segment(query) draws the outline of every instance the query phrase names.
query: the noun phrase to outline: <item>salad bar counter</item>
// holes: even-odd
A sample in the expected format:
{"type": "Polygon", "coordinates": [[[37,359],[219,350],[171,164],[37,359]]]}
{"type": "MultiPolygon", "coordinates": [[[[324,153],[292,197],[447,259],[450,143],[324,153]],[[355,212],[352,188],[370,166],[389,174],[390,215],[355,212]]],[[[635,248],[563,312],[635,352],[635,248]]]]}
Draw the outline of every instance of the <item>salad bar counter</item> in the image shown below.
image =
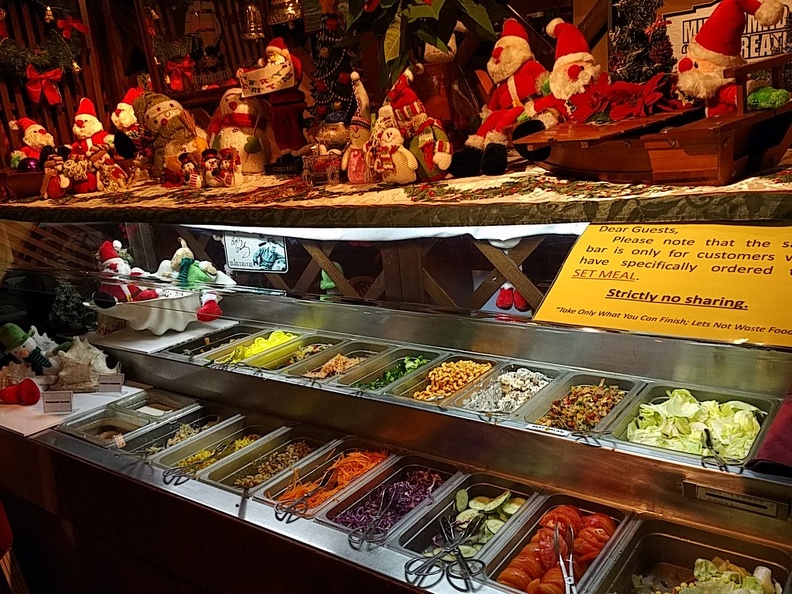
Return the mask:
{"type": "Polygon", "coordinates": [[[232,295],[222,303],[238,326],[186,342],[175,335],[159,349],[141,348],[133,342],[104,348],[121,360],[127,377],[157,387],[79,416],[29,441],[0,433],[0,451],[20,448],[59,489],[59,502],[45,501],[31,480],[20,478],[19,462],[0,454],[1,486],[76,523],[126,532],[120,547],[148,546],[153,552],[171,551],[158,559],[159,567],[197,591],[242,591],[258,583],[248,570],[222,585],[217,570],[186,561],[212,543],[213,551],[243,537],[247,545],[224,555],[224,577],[247,563],[266,564],[272,592],[400,591],[565,593],[567,580],[575,580],[578,592],[605,594],[769,594],[792,593],[792,480],[756,472],[745,466],[774,436],[774,421],[792,381],[792,353],[609,333],[557,329],[280,299],[232,295]],[[174,548],[155,541],[170,531],[185,534],[174,548]],[[82,479],[98,485],[93,496],[80,488],[82,479]],[[154,514],[144,533],[130,528],[154,514]],[[120,497],[112,507],[98,503],[120,497]]]}

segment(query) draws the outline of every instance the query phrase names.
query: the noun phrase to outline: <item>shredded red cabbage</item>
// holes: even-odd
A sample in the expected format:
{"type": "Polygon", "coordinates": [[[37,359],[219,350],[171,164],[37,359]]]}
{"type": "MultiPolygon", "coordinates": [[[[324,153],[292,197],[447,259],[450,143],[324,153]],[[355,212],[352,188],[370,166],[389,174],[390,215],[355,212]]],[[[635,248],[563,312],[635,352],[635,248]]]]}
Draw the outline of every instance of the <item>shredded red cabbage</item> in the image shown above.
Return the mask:
{"type": "Polygon", "coordinates": [[[371,491],[363,501],[339,514],[334,518],[335,522],[354,530],[369,525],[380,508],[384,493],[386,502],[392,500],[390,507],[386,510],[378,526],[387,531],[397,522],[409,512],[431,496],[432,491],[445,482],[441,475],[428,469],[409,471],[404,480],[395,482],[388,485],[384,484],[371,491]]]}

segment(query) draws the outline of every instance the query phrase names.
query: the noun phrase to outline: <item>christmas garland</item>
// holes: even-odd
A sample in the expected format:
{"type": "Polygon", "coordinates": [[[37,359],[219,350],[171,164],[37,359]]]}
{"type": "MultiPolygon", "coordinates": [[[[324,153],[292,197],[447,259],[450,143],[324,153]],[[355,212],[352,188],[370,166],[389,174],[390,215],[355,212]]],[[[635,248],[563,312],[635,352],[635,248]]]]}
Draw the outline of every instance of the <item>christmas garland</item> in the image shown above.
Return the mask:
{"type": "MultiPolygon", "coordinates": [[[[29,48],[10,38],[0,38],[0,76],[15,76],[25,78],[28,65],[32,65],[39,72],[60,68],[67,72],[79,72],[80,67],[77,61],[82,49],[82,33],[88,29],[74,16],[75,10],[72,0],[47,0],[47,5],[39,0],[21,0],[30,6],[31,13],[38,12],[45,23],[45,36],[40,45],[34,48],[29,48]]],[[[0,5],[0,11],[4,6],[0,5]]]]}

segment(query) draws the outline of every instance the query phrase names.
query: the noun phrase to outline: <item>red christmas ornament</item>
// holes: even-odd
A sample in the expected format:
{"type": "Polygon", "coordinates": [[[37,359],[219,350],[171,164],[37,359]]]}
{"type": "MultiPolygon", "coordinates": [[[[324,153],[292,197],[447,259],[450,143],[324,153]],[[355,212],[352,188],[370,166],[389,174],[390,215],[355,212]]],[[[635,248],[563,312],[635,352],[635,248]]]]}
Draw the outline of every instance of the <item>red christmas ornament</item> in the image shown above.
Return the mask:
{"type": "Polygon", "coordinates": [[[328,112],[327,106],[322,105],[317,107],[317,113],[320,117],[324,117],[328,112]]]}
{"type": "Polygon", "coordinates": [[[327,30],[331,32],[337,31],[339,26],[339,20],[333,16],[328,18],[325,25],[327,30]]]}
{"type": "Polygon", "coordinates": [[[345,85],[350,83],[350,73],[346,72],[341,72],[338,77],[338,79],[339,83],[344,84],[346,84],[345,85]]]}
{"type": "Polygon", "coordinates": [[[321,92],[325,92],[329,89],[325,81],[321,80],[317,80],[315,84],[315,87],[317,91],[321,92]]]}

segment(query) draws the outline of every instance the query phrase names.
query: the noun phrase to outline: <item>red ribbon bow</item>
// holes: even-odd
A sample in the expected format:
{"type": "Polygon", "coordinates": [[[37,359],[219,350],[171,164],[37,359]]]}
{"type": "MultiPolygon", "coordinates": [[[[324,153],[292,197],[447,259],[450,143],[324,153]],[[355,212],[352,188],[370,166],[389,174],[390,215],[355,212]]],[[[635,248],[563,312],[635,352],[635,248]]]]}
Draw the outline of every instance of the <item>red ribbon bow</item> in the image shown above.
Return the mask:
{"type": "Polygon", "coordinates": [[[29,99],[33,102],[40,103],[42,95],[45,97],[49,105],[57,105],[61,103],[61,95],[56,83],[60,81],[62,77],[62,68],[57,68],[43,73],[39,73],[32,64],[28,64],[26,72],[26,88],[29,99]]]}
{"type": "Polygon", "coordinates": [[[62,30],[62,35],[64,39],[69,40],[71,37],[74,29],[83,34],[87,34],[88,30],[88,27],[75,17],[69,16],[64,19],[58,19],[56,23],[58,28],[62,30]]]}
{"type": "Polygon", "coordinates": [[[173,91],[180,92],[185,91],[185,78],[191,83],[193,75],[193,70],[195,63],[190,56],[185,56],[181,62],[168,61],[165,68],[165,74],[170,77],[170,87],[173,91]]]}

